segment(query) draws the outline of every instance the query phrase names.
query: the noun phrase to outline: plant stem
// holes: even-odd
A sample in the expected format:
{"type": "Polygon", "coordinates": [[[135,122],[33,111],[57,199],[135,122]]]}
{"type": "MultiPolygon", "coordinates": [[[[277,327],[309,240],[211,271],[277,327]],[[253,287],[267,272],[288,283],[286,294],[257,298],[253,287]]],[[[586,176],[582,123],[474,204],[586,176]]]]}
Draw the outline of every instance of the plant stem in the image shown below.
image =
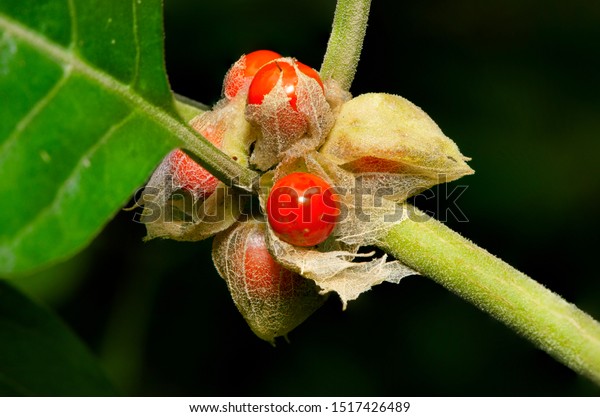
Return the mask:
{"type": "MultiPolygon", "coordinates": [[[[195,161],[221,181],[228,185],[240,188],[246,191],[253,191],[257,187],[258,181],[258,174],[251,170],[240,165],[187,125],[188,134],[178,136],[182,144],[182,149],[195,161]]],[[[204,106],[180,95],[176,95],[176,107],[181,116],[186,122],[207,109],[204,106]]]]}
{"type": "Polygon", "coordinates": [[[340,83],[342,89],[349,90],[353,80],[360,57],[367,24],[371,0],[337,0],[332,30],[320,72],[322,79],[333,79],[340,83]]]}
{"type": "Polygon", "coordinates": [[[561,362],[600,385],[600,324],[587,314],[517,270],[461,236],[441,223],[407,204],[408,219],[393,227],[383,241],[382,248],[402,262],[450,290],[515,330],[561,362]]]}
{"type": "Polygon", "coordinates": [[[210,110],[210,106],[204,104],[173,92],[175,108],[184,121],[189,121],[198,115],[206,111],[210,110]]]}

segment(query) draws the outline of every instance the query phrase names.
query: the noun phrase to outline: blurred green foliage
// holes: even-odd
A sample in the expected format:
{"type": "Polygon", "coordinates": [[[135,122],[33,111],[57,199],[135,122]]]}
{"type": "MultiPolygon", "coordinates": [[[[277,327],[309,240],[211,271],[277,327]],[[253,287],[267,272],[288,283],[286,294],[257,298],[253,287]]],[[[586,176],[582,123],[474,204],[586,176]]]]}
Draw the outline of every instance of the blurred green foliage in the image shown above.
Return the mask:
{"type": "MultiPolygon", "coordinates": [[[[345,313],[335,296],[325,306],[275,348],[255,337],[233,305],[225,285],[212,266],[209,242],[185,243],[162,241],[142,242],[145,227],[133,221],[134,212],[121,212],[86,252],[51,272],[75,278],[55,281],[45,290],[22,284],[51,305],[98,355],[126,394],[211,396],[224,395],[296,396],[313,395],[349,396],[600,395],[600,390],[480,311],[423,277],[407,277],[399,285],[383,284],[351,303],[345,313]]],[[[448,225],[600,319],[600,283],[595,265],[599,231],[600,149],[600,3],[581,0],[549,2],[540,0],[479,2],[472,0],[407,2],[374,0],[363,56],[353,88],[354,95],[370,91],[400,94],[424,109],[470,158],[476,174],[459,181],[468,187],[457,203],[469,222],[458,222],[448,211],[442,195],[454,186],[438,187],[436,199],[418,198],[417,205],[447,219],[448,225]]],[[[265,47],[292,56],[318,68],[324,52],[335,5],[334,0],[278,1],[217,1],[165,0],[167,69],[174,91],[210,105],[218,100],[224,73],[240,54],[265,47]]]]}

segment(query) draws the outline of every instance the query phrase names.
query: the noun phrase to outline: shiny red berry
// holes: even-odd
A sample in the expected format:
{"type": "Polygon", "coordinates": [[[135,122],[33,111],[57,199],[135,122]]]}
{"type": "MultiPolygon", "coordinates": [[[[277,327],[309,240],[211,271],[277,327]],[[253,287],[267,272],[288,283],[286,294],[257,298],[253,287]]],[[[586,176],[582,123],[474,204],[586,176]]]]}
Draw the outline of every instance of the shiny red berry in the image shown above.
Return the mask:
{"type": "MultiPolygon", "coordinates": [[[[294,110],[297,110],[297,94],[296,90],[298,82],[298,76],[293,66],[288,62],[281,60],[274,60],[263,66],[254,76],[250,85],[248,93],[248,104],[262,104],[264,98],[275,86],[281,77],[282,86],[286,94],[290,99],[289,103],[294,110]]],[[[318,82],[322,89],[323,84],[317,71],[310,67],[297,61],[294,61],[299,71],[318,82]]]]}
{"type": "Polygon", "coordinates": [[[269,194],[266,207],[268,222],[275,234],[283,241],[298,246],[312,246],[323,242],[332,232],[339,218],[340,210],[337,195],[332,186],[320,177],[311,173],[297,172],[283,177],[275,183],[269,194]]]}

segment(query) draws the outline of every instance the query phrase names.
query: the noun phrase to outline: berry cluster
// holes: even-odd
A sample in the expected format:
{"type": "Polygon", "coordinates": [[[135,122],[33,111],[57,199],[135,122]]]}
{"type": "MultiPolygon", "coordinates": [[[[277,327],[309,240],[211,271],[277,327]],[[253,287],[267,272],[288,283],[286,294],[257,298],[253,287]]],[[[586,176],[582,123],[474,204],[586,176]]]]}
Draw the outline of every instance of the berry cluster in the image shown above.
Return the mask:
{"type": "MultiPolygon", "coordinates": [[[[258,50],[241,57],[226,74],[223,87],[223,95],[230,102],[242,97],[254,111],[246,113],[246,118],[259,129],[277,137],[271,140],[276,141],[282,137],[298,139],[304,135],[311,118],[302,111],[299,98],[311,96],[303,88],[300,77],[309,77],[320,87],[318,100],[325,100],[323,83],[316,70],[294,59],[284,58],[278,53],[267,50],[258,50]],[[278,90],[284,92],[286,100],[274,98],[278,90]]],[[[296,172],[279,179],[273,187],[267,203],[266,212],[269,224],[280,239],[297,246],[314,246],[326,240],[333,230],[337,219],[338,209],[332,184],[315,175],[303,172],[296,172]]],[[[169,157],[169,162],[173,167],[173,175],[182,188],[191,192],[198,197],[206,198],[216,190],[218,180],[181,150],[176,150],[169,157]]],[[[198,131],[216,146],[221,147],[223,139],[209,123],[198,131]]],[[[280,158],[282,152],[278,152],[275,158],[280,158]]]]}
{"type": "Polygon", "coordinates": [[[415,272],[398,262],[358,252],[361,247],[377,244],[393,224],[402,220],[397,203],[440,182],[455,179],[472,172],[457,147],[420,108],[401,97],[385,94],[365,94],[354,98],[332,80],[322,80],[317,71],[293,58],[283,57],[274,51],[260,50],[243,56],[234,63],[224,78],[223,97],[214,107],[191,120],[190,126],[238,163],[261,174],[260,217],[240,221],[242,202],[235,189],[219,181],[180,149],[167,156],[151,178],[142,197],[148,238],[159,237],[195,241],[214,236],[213,261],[219,273],[226,281],[234,302],[252,329],[260,338],[273,342],[275,337],[285,335],[304,320],[324,302],[324,294],[336,291],[344,305],[380,282],[394,282],[415,272]]]}
{"type": "MultiPolygon", "coordinates": [[[[218,232],[213,254],[218,271],[226,281],[236,304],[256,334],[267,341],[286,334],[317,308],[324,300],[314,282],[281,265],[269,251],[268,238],[270,231],[279,239],[294,246],[312,248],[328,239],[336,225],[339,213],[338,201],[333,185],[323,178],[302,168],[293,172],[281,171],[272,185],[262,208],[267,222],[252,220],[237,222],[236,208],[219,195],[218,189],[226,189],[216,178],[179,148],[167,156],[149,183],[160,190],[154,197],[147,191],[145,206],[150,200],[172,212],[174,207],[186,211],[177,218],[192,218],[191,222],[172,222],[170,217],[157,222],[147,221],[149,237],[167,237],[183,240],[196,240],[218,232]],[[194,221],[200,210],[209,211],[219,207],[231,215],[227,219],[209,227],[204,218],[194,221]],[[179,192],[193,200],[182,209],[176,197],[179,192]]],[[[210,111],[201,114],[189,122],[191,126],[213,144],[239,163],[263,172],[276,172],[282,161],[297,158],[321,145],[333,124],[332,109],[325,96],[326,88],[317,71],[293,58],[286,58],[273,51],[260,50],[242,56],[229,70],[224,79],[222,100],[210,111]]]]}

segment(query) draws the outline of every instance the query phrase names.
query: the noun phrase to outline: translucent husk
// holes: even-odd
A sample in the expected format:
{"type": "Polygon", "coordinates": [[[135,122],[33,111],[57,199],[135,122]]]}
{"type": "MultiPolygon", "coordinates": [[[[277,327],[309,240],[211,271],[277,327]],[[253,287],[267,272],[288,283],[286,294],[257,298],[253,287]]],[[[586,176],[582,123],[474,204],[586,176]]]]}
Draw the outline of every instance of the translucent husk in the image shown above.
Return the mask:
{"type": "Polygon", "coordinates": [[[451,181],[474,172],[466,163],[469,159],[463,156],[454,142],[446,136],[426,113],[404,98],[390,94],[370,93],[356,97],[342,105],[335,123],[320,152],[341,167],[355,174],[356,178],[360,180],[363,187],[369,188],[391,200],[400,202],[411,196],[442,182],[451,181]]]}
{"type": "MultiPolygon", "coordinates": [[[[263,177],[262,184],[267,186],[285,175],[298,171],[315,173],[335,186],[342,210],[338,224],[327,241],[315,248],[296,247],[280,240],[270,229],[268,235],[269,248],[282,265],[315,281],[323,293],[337,292],[344,305],[372,287],[383,282],[397,282],[404,276],[415,274],[413,270],[397,261],[387,261],[387,255],[361,262],[365,255],[358,252],[361,247],[380,244],[391,228],[407,218],[402,205],[396,204],[438,183],[452,180],[473,172],[453,141],[444,135],[436,124],[419,108],[401,97],[385,94],[366,94],[348,101],[340,100],[340,105],[335,107],[336,121],[324,144],[318,152],[305,152],[302,157],[287,156],[272,172],[263,177]]],[[[261,200],[263,207],[268,193],[263,192],[261,200]]]]}
{"type": "Polygon", "coordinates": [[[265,175],[261,182],[264,186],[261,201],[263,208],[268,194],[269,184],[284,176],[293,172],[310,172],[318,175],[331,184],[335,184],[342,212],[338,223],[331,236],[324,242],[316,247],[298,247],[287,243],[278,238],[269,227],[267,237],[270,251],[283,266],[313,280],[319,287],[323,293],[335,292],[339,295],[345,309],[348,301],[356,299],[360,294],[385,281],[396,283],[405,276],[415,274],[413,270],[396,261],[387,261],[387,255],[369,260],[363,258],[371,258],[373,254],[358,254],[360,247],[376,244],[392,226],[406,219],[394,202],[370,194],[356,195],[354,188],[354,175],[340,168],[326,157],[313,152],[301,158],[290,158],[283,161],[274,172],[265,175]]]}
{"type": "MultiPolygon", "coordinates": [[[[173,157],[171,152],[161,163],[152,176],[145,188],[141,198],[141,203],[144,207],[141,220],[147,225],[147,239],[159,237],[187,241],[195,241],[208,238],[232,225],[241,214],[243,199],[237,190],[219,182],[214,192],[206,193],[201,184],[196,183],[191,189],[185,179],[178,175],[174,165],[178,159],[173,157]]],[[[195,130],[207,137],[226,154],[242,165],[247,166],[250,145],[256,138],[257,131],[244,119],[245,100],[236,98],[230,101],[225,99],[218,103],[212,111],[205,112],[193,118],[189,123],[195,130]]]]}
{"type": "Polygon", "coordinates": [[[287,156],[298,156],[309,150],[314,150],[320,146],[333,125],[333,112],[323,93],[323,89],[319,83],[299,70],[294,59],[285,58],[277,61],[285,62],[293,67],[298,78],[296,89],[296,110],[290,104],[290,100],[283,86],[282,77],[269,93],[265,95],[262,104],[248,104],[246,108],[246,118],[261,130],[261,134],[257,139],[251,159],[251,164],[260,170],[265,171],[271,168],[287,156]]]}
{"type": "Polygon", "coordinates": [[[223,132],[221,134],[222,138],[220,148],[223,152],[232,158],[239,164],[245,167],[249,166],[249,160],[250,146],[260,137],[260,132],[247,121],[244,115],[244,111],[246,104],[246,100],[244,94],[240,94],[232,100],[223,99],[217,103],[211,111],[203,113],[190,121],[190,125],[197,131],[201,133],[208,126],[215,126],[223,132]]]}
{"type": "Polygon", "coordinates": [[[192,194],[176,200],[181,184],[174,183],[168,166],[160,166],[148,186],[160,184],[158,194],[144,194],[148,201],[177,212],[178,216],[161,217],[158,222],[147,222],[149,237],[163,236],[183,240],[197,240],[218,233],[213,246],[213,259],[220,274],[226,281],[236,305],[254,332],[263,339],[272,342],[275,337],[285,335],[309,316],[323,301],[322,295],[334,292],[338,294],[344,307],[373,286],[386,282],[398,283],[405,276],[417,273],[399,261],[361,251],[365,247],[381,244],[392,228],[407,219],[404,206],[397,203],[438,183],[452,180],[473,172],[456,146],[422,110],[401,97],[384,94],[366,94],[353,99],[333,81],[325,83],[325,96],[318,82],[298,71],[297,111],[292,108],[280,83],[266,97],[262,105],[245,105],[244,99],[223,100],[214,109],[192,120],[191,124],[196,130],[216,132],[221,139],[220,148],[243,165],[250,164],[267,171],[262,177],[259,196],[263,213],[270,188],[279,178],[294,172],[312,172],[335,186],[341,209],[340,218],[329,239],[315,247],[297,247],[280,240],[265,223],[254,221],[236,222],[240,212],[240,200],[232,189],[220,184],[215,193],[204,199],[192,194]],[[297,282],[293,292],[258,293],[248,283],[245,268],[247,243],[259,238],[265,241],[269,251],[284,269],[283,275],[294,271],[297,282]],[[206,213],[217,213],[220,208],[225,215],[216,222],[209,222],[206,213]],[[250,146],[254,141],[254,152],[248,157],[250,146]]]}
{"type": "Polygon", "coordinates": [[[142,198],[143,209],[141,221],[145,223],[147,230],[146,240],[157,238],[166,238],[183,241],[198,241],[208,238],[232,225],[241,214],[243,198],[236,190],[220,183],[212,194],[205,199],[198,199],[188,192],[168,185],[170,175],[157,172],[145,188],[142,198]]]}
{"type": "MultiPolygon", "coordinates": [[[[285,336],[307,318],[324,303],[325,297],[320,294],[314,282],[297,274],[282,270],[274,277],[270,277],[273,282],[272,287],[266,288],[253,284],[249,279],[248,267],[262,267],[256,264],[257,259],[250,258],[248,247],[252,245],[265,245],[266,223],[254,220],[238,223],[226,231],[217,235],[214,240],[212,254],[214,263],[220,275],[226,282],[234,302],[240,312],[254,333],[263,340],[273,343],[276,337],[285,336]]],[[[268,267],[264,274],[273,273],[268,267]]]]}

